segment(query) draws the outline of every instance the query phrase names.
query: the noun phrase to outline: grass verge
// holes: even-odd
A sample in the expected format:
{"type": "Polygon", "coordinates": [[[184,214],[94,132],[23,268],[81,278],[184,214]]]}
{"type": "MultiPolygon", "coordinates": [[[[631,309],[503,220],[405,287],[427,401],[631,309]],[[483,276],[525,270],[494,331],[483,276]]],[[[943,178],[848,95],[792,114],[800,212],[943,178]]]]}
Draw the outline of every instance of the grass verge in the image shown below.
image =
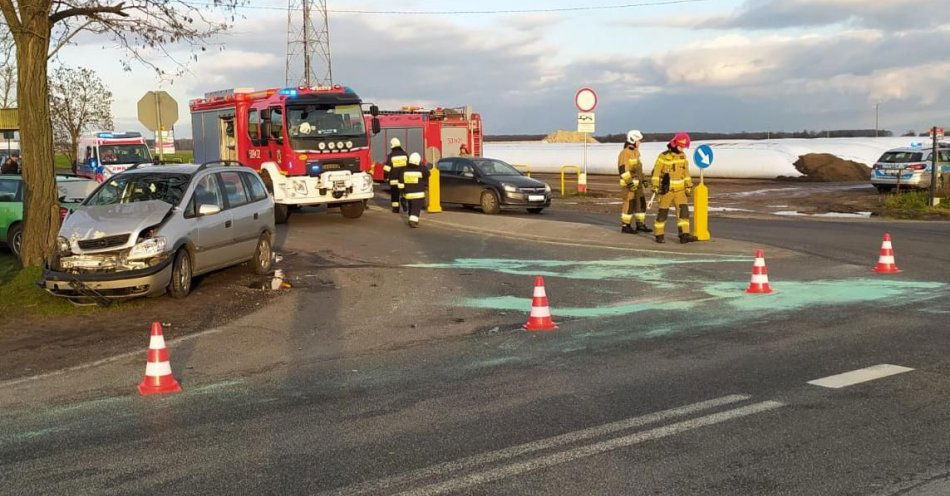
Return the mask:
{"type": "Polygon", "coordinates": [[[929,207],[929,191],[910,191],[897,194],[892,194],[885,196],[883,202],[884,209],[883,216],[907,219],[930,219],[950,218],[950,199],[945,192],[941,201],[937,206],[929,207]]]}
{"type": "Polygon", "coordinates": [[[42,276],[42,269],[38,267],[21,268],[15,257],[8,255],[0,255],[0,318],[25,317],[31,316],[48,317],[71,315],[80,315],[124,309],[137,302],[114,304],[108,307],[88,306],[76,306],[62,298],[56,297],[37,287],[36,283],[42,276]]]}

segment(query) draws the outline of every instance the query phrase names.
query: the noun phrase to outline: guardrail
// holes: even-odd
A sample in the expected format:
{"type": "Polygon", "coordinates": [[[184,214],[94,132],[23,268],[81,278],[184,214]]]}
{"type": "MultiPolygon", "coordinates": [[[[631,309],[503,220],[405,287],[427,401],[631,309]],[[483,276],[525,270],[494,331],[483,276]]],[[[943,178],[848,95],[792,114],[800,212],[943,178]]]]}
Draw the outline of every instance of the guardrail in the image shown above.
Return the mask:
{"type": "Polygon", "coordinates": [[[560,193],[562,197],[565,196],[565,176],[568,171],[572,171],[575,175],[575,185],[579,184],[580,168],[579,166],[571,165],[565,165],[560,168],[560,193]]]}

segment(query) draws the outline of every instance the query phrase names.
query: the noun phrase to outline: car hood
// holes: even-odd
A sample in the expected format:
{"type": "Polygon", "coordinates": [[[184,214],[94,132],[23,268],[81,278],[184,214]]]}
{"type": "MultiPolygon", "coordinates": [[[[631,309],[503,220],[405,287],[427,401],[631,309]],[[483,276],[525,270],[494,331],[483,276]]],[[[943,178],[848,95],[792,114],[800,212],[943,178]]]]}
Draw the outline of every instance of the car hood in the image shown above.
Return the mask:
{"type": "Polygon", "coordinates": [[[489,179],[500,184],[503,183],[510,184],[517,187],[532,188],[544,188],[546,183],[526,176],[511,176],[489,176],[489,179]]]}
{"type": "Polygon", "coordinates": [[[173,206],[157,199],[141,202],[100,206],[82,206],[67,217],[60,231],[60,235],[68,239],[83,240],[123,234],[135,234],[145,228],[160,223],[173,206]]]}

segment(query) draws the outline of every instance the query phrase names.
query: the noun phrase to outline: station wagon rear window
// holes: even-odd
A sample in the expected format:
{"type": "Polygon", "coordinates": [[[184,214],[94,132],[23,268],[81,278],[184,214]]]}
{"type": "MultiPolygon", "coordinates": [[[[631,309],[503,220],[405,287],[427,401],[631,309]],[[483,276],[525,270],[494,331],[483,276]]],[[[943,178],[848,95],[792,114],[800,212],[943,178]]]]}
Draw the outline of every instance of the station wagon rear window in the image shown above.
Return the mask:
{"type": "Polygon", "coordinates": [[[922,152],[917,152],[888,151],[884,153],[878,161],[881,163],[901,163],[918,162],[922,160],[922,152]]]}

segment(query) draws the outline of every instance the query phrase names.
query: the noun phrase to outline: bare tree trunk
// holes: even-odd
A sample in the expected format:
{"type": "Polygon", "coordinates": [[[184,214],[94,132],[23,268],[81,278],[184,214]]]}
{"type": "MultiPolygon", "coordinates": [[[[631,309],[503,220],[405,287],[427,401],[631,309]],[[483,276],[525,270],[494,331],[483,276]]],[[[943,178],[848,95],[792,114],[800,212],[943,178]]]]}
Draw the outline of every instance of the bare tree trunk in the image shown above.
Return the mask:
{"type": "Polygon", "coordinates": [[[54,252],[60,223],[57,190],[55,183],[53,145],[48,97],[47,60],[50,38],[49,0],[24,0],[20,2],[22,27],[14,32],[17,43],[18,77],[17,93],[20,121],[21,146],[24,186],[24,231],[21,258],[24,267],[42,265],[54,252]]]}

